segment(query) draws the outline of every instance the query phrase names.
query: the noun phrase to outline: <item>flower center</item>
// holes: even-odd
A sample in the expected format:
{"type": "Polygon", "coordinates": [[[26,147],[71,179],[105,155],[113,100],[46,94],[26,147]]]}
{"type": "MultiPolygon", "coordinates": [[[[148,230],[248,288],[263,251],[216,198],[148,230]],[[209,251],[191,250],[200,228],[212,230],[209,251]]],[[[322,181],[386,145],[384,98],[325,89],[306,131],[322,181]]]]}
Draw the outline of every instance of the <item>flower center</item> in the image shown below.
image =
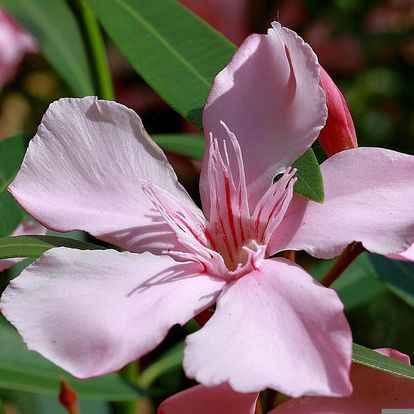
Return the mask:
{"type": "Polygon", "coordinates": [[[175,234],[183,247],[183,251],[172,251],[166,252],[178,259],[200,262],[206,272],[231,280],[236,279],[258,268],[265,257],[266,247],[285,214],[293,195],[294,175],[296,170],[288,169],[278,181],[272,184],[253,209],[249,207],[245,174],[241,150],[234,135],[222,124],[229,138],[231,153],[229,154],[226,141],[223,141],[221,149],[217,140],[211,137],[206,176],[209,187],[209,216],[207,220],[200,210],[193,204],[176,199],[164,190],[148,183],[143,184],[143,189],[175,234]],[[236,162],[230,165],[230,155],[236,162]]]}
{"type": "Polygon", "coordinates": [[[207,227],[208,240],[212,249],[220,253],[226,267],[230,273],[244,274],[258,267],[264,258],[266,247],[272,235],[282,220],[292,198],[295,170],[289,169],[276,183],[272,184],[252,211],[248,203],[247,188],[242,155],[240,147],[234,134],[222,123],[224,129],[228,136],[229,148],[225,139],[220,150],[218,140],[210,137],[210,149],[206,175],[210,188],[210,212],[207,227]],[[230,164],[230,156],[236,161],[230,164]]]}

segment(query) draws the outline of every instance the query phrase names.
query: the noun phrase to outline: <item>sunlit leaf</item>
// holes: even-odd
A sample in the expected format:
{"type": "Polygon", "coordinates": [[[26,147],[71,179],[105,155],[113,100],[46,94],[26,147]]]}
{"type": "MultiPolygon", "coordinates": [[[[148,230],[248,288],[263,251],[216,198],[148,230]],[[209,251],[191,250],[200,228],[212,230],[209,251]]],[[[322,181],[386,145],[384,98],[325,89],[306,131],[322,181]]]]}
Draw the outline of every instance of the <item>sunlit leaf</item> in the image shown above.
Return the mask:
{"type": "Polygon", "coordinates": [[[147,82],[156,91],[178,112],[201,129],[201,120],[202,110],[214,77],[229,61],[236,49],[233,44],[178,3],[171,0],[88,0],[88,2],[117,46],[137,71],[147,82]]]}
{"type": "Polygon", "coordinates": [[[308,149],[293,165],[297,170],[296,177],[298,178],[294,190],[298,193],[311,200],[321,203],[324,201],[324,193],[323,180],[317,159],[312,149],[308,149]]]}

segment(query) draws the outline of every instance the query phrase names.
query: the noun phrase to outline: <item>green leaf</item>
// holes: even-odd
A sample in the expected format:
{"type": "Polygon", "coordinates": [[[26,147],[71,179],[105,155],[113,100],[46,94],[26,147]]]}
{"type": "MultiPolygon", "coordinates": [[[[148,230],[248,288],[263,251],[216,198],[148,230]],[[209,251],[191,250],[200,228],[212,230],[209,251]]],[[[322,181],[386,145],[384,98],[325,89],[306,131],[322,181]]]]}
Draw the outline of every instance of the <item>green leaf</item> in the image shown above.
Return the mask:
{"type": "Polygon", "coordinates": [[[236,49],[233,44],[178,3],[170,0],[87,0],[114,42],[136,70],[154,90],[158,92],[173,108],[201,130],[202,126],[201,117],[203,108],[214,77],[229,61],[236,49]]]}
{"type": "Polygon", "coordinates": [[[378,370],[395,375],[409,379],[414,380],[414,366],[406,364],[393,358],[391,358],[357,344],[353,344],[353,356],[352,358],[353,362],[362,365],[378,370]]]}
{"type": "Polygon", "coordinates": [[[19,224],[23,219],[23,212],[22,210],[12,196],[8,192],[4,191],[5,192],[0,193],[0,237],[3,237],[9,235],[16,229],[19,224]]]}
{"type": "Polygon", "coordinates": [[[414,263],[389,259],[383,256],[375,255],[370,255],[370,259],[380,279],[384,281],[388,286],[391,289],[406,302],[410,305],[414,307],[414,263]]]}
{"type": "Polygon", "coordinates": [[[23,211],[11,195],[7,191],[7,187],[11,182],[15,176],[19,168],[25,153],[26,147],[26,136],[22,134],[0,140],[0,237],[8,236],[15,230],[23,218],[23,211]]]}
{"type": "MultiPolygon", "coordinates": [[[[378,274],[367,252],[358,257],[332,286],[337,292],[345,306],[345,313],[350,324],[355,342],[373,349],[387,347],[398,349],[414,358],[414,310],[389,284],[384,282],[378,274]]],[[[332,263],[322,261],[312,268],[312,273],[317,277],[326,272],[332,263]]]]}
{"type": "Polygon", "coordinates": [[[8,10],[37,40],[41,50],[48,61],[72,89],[76,96],[94,95],[94,90],[85,50],[78,25],[71,11],[64,0],[44,0],[38,1],[16,0],[0,0],[0,4],[8,10]]]}
{"type": "Polygon", "coordinates": [[[312,149],[308,149],[293,165],[293,167],[298,169],[296,175],[298,179],[295,185],[294,191],[309,199],[321,203],[324,201],[324,194],[323,179],[317,159],[312,149]]]}
{"type": "Polygon", "coordinates": [[[75,248],[85,250],[103,249],[103,247],[97,245],[63,237],[51,236],[17,236],[15,237],[6,237],[0,239],[0,259],[21,257],[38,258],[45,252],[50,249],[56,247],[64,247],[75,248]]]}
{"type": "MultiPolygon", "coordinates": [[[[147,83],[165,99],[173,108],[201,130],[202,126],[202,111],[214,77],[230,60],[236,49],[232,43],[178,3],[170,0],[87,0],[104,26],[104,27],[121,51],[147,83]]],[[[315,155],[309,150],[294,164],[298,169],[298,180],[294,191],[312,200],[322,202],[324,197],[321,173],[315,155]]],[[[184,150],[182,143],[173,146],[176,152],[193,157],[199,150],[194,142],[184,150]]]]}
{"type": "Polygon", "coordinates": [[[200,135],[192,134],[163,134],[161,135],[152,135],[152,138],[163,150],[168,151],[184,156],[194,159],[202,160],[204,152],[204,137],[200,135]]]}
{"type": "Polygon", "coordinates": [[[0,324],[0,388],[46,394],[57,395],[59,390],[59,380],[62,375],[68,380],[78,393],[81,398],[99,400],[122,401],[134,400],[137,396],[148,394],[148,392],[133,386],[120,379],[119,376],[113,374],[85,381],[79,381],[51,363],[33,351],[29,351],[15,330],[3,321],[0,324]]]}
{"type": "MultiPolygon", "coordinates": [[[[347,312],[366,307],[368,303],[376,300],[382,294],[388,290],[378,278],[376,272],[371,263],[368,254],[364,253],[359,256],[345,271],[340,278],[335,281],[332,286],[338,293],[345,306],[347,312]]],[[[335,262],[335,260],[324,261],[319,262],[311,269],[314,276],[319,280],[332,266],[335,262]]]]}
{"type": "Polygon", "coordinates": [[[10,182],[12,181],[20,167],[22,161],[26,150],[26,143],[28,136],[24,134],[20,134],[18,135],[0,140],[0,192],[4,191],[10,182]]]}

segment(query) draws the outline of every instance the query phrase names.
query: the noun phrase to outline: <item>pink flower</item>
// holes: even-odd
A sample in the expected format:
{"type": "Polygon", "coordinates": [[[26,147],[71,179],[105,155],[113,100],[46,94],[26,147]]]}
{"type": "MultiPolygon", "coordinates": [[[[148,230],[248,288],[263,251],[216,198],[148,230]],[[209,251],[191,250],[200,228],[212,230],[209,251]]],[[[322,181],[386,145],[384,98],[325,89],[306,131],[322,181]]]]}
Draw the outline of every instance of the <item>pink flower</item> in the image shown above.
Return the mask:
{"type": "MultiPolygon", "coordinates": [[[[281,405],[268,414],[283,414],[287,413],[302,414],[344,414],[379,413],[384,408],[413,408],[414,404],[414,383],[413,381],[357,364],[352,364],[351,379],[354,389],[353,394],[346,398],[327,398],[309,397],[291,400],[281,405]]],[[[392,349],[379,349],[376,351],[401,361],[410,365],[410,358],[406,355],[392,349]]]]}
{"type": "MultiPolygon", "coordinates": [[[[351,379],[354,389],[353,395],[345,398],[307,397],[287,401],[269,412],[269,414],[344,414],[379,413],[382,408],[412,408],[414,403],[414,381],[399,377],[357,364],[352,364],[351,379]]],[[[226,383],[210,388],[199,385],[178,393],[164,401],[158,410],[158,414],[254,414],[258,393],[249,393],[243,394],[235,392],[226,383]]],[[[410,360],[408,356],[392,349],[379,349],[378,352],[409,364],[410,360]]]]}
{"type": "Polygon", "coordinates": [[[202,385],[197,385],[174,395],[163,402],[158,409],[157,414],[251,414],[255,414],[256,403],[259,395],[258,393],[238,393],[226,384],[222,384],[214,387],[206,387],[202,385]]]}
{"type": "Polygon", "coordinates": [[[0,9],[0,88],[14,77],[17,67],[20,63],[26,53],[31,52],[36,52],[37,48],[36,41],[18,25],[16,21],[8,14],[4,10],[0,9]]]}
{"type": "MultiPolygon", "coordinates": [[[[42,235],[45,233],[46,229],[42,226],[40,224],[29,221],[23,221],[10,236],[21,236],[38,235],[42,235]]],[[[0,260],[0,272],[5,270],[24,259],[16,258],[11,259],[6,259],[0,260]]]]}
{"type": "Polygon", "coordinates": [[[376,253],[387,254],[403,251],[412,241],[414,189],[411,180],[414,170],[414,157],[379,149],[355,149],[336,154],[322,165],[326,189],[326,202],[319,205],[293,193],[294,172],[288,167],[314,142],[326,120],[325,96],[319,85],[319,65],[310,47],[293,32],[275,23],[266,35],[250,35],[215,81],[204,112],[204,128],[207,134],[207,149],[200,181],[203,213],[179,184],[162,151],[149,139],[137,114],[121,105],[92,98],[60,100],[50,106],[27,152],[21,169],[9,190],[28,212],[49,228],[61,231],[79,229],[131,251],[82,251],[65,248],[51,249],[13,281],[1,298],[1,311],[18,329],[29,346],[80,378],[95,376],[116,370],[150,351],[163,340],[171,326],[184,323],[217,302],[216,312],[203,328],[187,338],[183,368],[188,376],[209,387],[227,382],[239,392],[257,392],[269,387],[290,395],[346,395],[350,394],[351,335],[340,300],[334,291],[323,287],[295,263],[272,255],[287,249],[304,249],[318,257],[334,257],[355,239],[376,253]],[[273,179],[279,172],[283,176],[273,184],[273,179]]]}
{"type": "Polygon", "coordinates": [[[352,118],[344,97],[339,89],[335,84],[326,71],[321,66],[320,75],[322,88],[324,89],[328,111],[328,118],[325,126],[321,131],[318,140],[326,154],[330,156],[336,153],[347,149],[356,148],[358,145],[356,134],[352,118]]]}

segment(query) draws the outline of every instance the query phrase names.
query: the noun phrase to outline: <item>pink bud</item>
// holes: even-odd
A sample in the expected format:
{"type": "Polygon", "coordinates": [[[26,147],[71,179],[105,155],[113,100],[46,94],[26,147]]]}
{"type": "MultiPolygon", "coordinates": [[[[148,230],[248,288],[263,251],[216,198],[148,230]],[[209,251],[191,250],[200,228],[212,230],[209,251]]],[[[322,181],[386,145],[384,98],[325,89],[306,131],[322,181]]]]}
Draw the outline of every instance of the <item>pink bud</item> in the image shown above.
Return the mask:
{"type": "Polygon", "coordinates": [[[318,140],[325,153],[329,156],[344,150],[357,147],[358,145],[356,134],[352,118],[344,97],[341,92],[330,77],[322,67],[320,69],[320,82],[326,96],[326,102],[328,110],[328,116],[326,124],[320,133],[318,140]]]}

